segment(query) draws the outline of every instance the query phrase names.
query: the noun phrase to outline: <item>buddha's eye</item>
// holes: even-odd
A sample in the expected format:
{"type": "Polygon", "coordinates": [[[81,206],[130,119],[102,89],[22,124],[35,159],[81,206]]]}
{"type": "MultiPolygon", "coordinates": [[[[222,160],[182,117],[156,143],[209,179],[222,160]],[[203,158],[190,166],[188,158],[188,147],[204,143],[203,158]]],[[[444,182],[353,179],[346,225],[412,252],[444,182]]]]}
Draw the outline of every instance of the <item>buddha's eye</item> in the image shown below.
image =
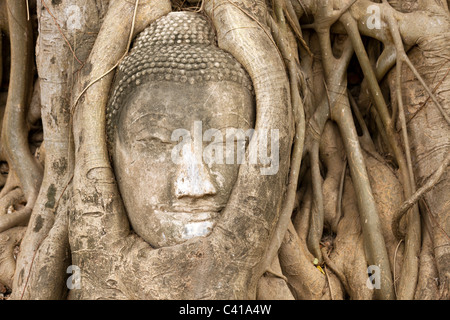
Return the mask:
{"type": "Polygon", "coordinates": [[[146,146],[155,146],[153,147],[160,146],[171,146],[173,143],[168,139],[154,135],[150,135],[152,136],[137,137],[135,141],[140,144],[146,146]]]}
{"type": "Polygon", "coordinates": [[[162,140],[156,137],[146,137],[144,138],[140,138],[136,139],[137,142],[146,143],[152,143],[163,142],[162,140]]]}

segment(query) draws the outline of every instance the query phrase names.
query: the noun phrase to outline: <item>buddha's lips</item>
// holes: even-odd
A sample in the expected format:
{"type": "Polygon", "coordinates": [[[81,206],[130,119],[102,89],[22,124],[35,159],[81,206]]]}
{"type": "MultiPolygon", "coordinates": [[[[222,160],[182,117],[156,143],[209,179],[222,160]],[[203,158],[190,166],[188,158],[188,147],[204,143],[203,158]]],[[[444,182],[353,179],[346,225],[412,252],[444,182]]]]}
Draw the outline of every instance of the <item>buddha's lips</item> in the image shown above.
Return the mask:
{"type": "Polygon", "coordinates": [[[163,211],[178,213],[183,213],[196,214],[206,212],[219,212],[224,208],[222,207],[218,208],[191,208],[182,208],[179,210],[177,209],[173,210],[165,210],[163,211]]]}
{"type": "Polygon", "coordinates": [[[159,216],[165,216],[171,219],[177,220],[179,221],[188,223],[193,222],[198,222],[215,220],[219,214],[221,210],[208,210],[191,209],[187,210],[175,210],[177,211],[171,210],[154,210],[155,214],[159,216]]]}
{"type": "Polygon", "coordinates": [[[189,213],[210,212],[220,212],[225,206],[226,205],[222,205],[213,203],[206,203],[202,205],[198,204],[195,206],[190,207],[189,205],[177,204],[173,204],[170,208],[168,207],[166,208],[164,207],[158,209],[163,211],[170,212],[182,212],[189,213]]]}

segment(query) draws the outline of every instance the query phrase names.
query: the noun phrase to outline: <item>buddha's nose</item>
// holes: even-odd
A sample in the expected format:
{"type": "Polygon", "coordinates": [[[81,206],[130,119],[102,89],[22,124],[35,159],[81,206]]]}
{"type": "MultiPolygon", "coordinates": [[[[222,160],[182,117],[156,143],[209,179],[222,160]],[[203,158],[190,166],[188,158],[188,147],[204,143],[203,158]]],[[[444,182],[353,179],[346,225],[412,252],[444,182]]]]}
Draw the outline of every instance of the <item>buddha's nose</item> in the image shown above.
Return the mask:
{"type": "Polygon", "coordinates": [[[211,180],[211,178],[203,162],[199,156],[195,154],[192,146],[187,144],[183,148],[182,162],[178,166],[175,184],[175,194],[177,198],[187,197],[200,198],[206,195],[212,195],[216,194],[216,190],[211,180]]]}

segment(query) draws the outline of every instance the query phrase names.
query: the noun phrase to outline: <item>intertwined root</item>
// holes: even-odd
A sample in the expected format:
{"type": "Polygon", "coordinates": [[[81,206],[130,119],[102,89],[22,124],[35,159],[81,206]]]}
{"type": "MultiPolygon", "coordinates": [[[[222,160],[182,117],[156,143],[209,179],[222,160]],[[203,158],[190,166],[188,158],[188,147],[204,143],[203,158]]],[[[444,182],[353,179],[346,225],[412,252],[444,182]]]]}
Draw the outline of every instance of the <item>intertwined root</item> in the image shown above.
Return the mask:
{"type": "MultiPolygon", "coordinates": [[[[441,163],[435,175],[428,174],[422,181],[428,178],[430,180],[419,193],[413,195],[416,189],[415,175],[406,124],[401,96],[401,86],[409,87],[400,81],[404,71],[400,72],[402,63],[406,64],[423,92],[428,97],[426,102],[433,102],[436,113],[432,119],[439,122],[433,135],[434,140],[422,144],[432,148],[437,148],[445,153],[448,148],[447,143],[441,143],[442,131],[448,131],[449,125],[447,105],[442,105],[442,97],[436,96],[436,91],[445,79],[448,72],[439,72],[446,63],[441,60],[441,69],[419,71],[405,53],[401,37],[405,39],[407,49],[412,45],[408,43],[416,37],[421,39],[418,44],[422,51],[431,51],[441,57],[448,57],[447,49],[436,45],[441,39],[447,37],[439,31],[432,37],[421,37],[415,30],[408,33],[406,25],[417,23],[420,14],[430,17],[424,12],[402,17],[386,3],[379,6],[385,28],[380,31],[371,31],[362,26],[362,32],[382,41],[384,45],[384,50],[381,54],[374,70],[361,40],[360,31],[362,25],[357,26],[354,20],[363,21],[367,18],[365,8],[369,3],[360,2],[351,8],[351,14],[345,13],[341,19],[349,35],[365,76],[359,103],[366,101],[370,91],[376,108],[370,108],[372,115],[376,121],[379,132],[388,151],[392,152],[395,160],[400,168],[400,182],[395,179],[389,183],[382,185],[381,190],[393,190],[392,185],[397,187],[395,195],[385,195],[378,199],[376,193],[381,191],[376,189],[376,180],[370,172],[370,161],[366,159],[365,164],[369,172],[370,179],[380,216],[381,226],[385,243],[382,247],[386,247],[393,274],[396,294],[399,298],[411,299],[414,295],[419,272],[418,255],[420,251],[421,235],[421,230],[417,200],[432,187],[436,188],[435,194],[439,194],[443,199],[448,198],[448,191],[443,191],[442,185],[448,190],[445,182],[436,185],[441,178],[446,181],[445,173],[447,165],[447,157],[435,163],[441,163]],[[382,92],[378,83],[392,66],[395,62],[397,56],[397,85],[390,88],[393,93],[392,114],[388,109],[382,92]],[[404,234],[399,236],[399,218],[407,209],[403,209],[400,213],[395,210],[403,207],[400,199],[405,199],[409,209],[413,205],[413,210],[402,223],[404,234]],[[402,129],[403,143],[399,143],[399,138],[393,127],[399,116],[399,125],[402,129]],[[390,197],[392,207],[384,207],[388,201],[382,197],[390,197]],[[435,74],[435,79],[428,79],[421,74],[435,74]],[[434,49],[426,49],[426,43],[435,43],[434,49]],[[437,74],[446,74],[438,83],[437,74]],[[432,91],[430,84],[434,82],[438,84],[432,91]],[[406,233],[406,239],[402,240],[406,233]],[[398,191],[403,189],[403,193],[398,191]]],[[[313,192],[312,209],[308,209],[313,217],[311,226],[313,233],[320,236],[309,237],[308,246],[316,257],[321,257],[316,243],[322,236],[323,221],[336,216],[336,195],[339,195],[339,186],[336,167],[342,166],[342,160],[337,160],[331,165],[329,159],[322,153],[320,158],[324,163],[327,170],[325,183],[318,172],[317,157],[311,157],[312,184],[324,187],[322,192],[313,192]],[[327,210],[321,210],[322,204],[327,210]],[[322,214],[328,218],[323,219],[322,214]],[[331,176],[336,176],[332,180],[331,176]]],[[[336,74],[328,71],[338,63],[333,56],[338,51],[331,52],[328,42],[329,36],[322,36],[342,12],[329,6],[329,2],[323,2],[315,12],[313,8],[314,23],[307,26],[315,29],[318,34],[325,74],[336,74]],[[334,60],[335,64],[330,64],[330,60],[334,60]]],[[[362,147],[378,160],[383,158],[376,153],[365,125],[357,111],[353,108],[356,117],[363,132],[363,136],[359,139],[362,147]]],[[[307,142],[315,134],[321,134],[324,120],[318,122],[317,119],[324,119],[328,116],[326,112],[322,113],[323,117],[316,117],[317,112],[320,108],[320,103],[316,110],[316,114],[311,118],[314,130],[307,132],[305,146],[306,150],[314,154],[314,148],[307,148],[312,144],[307,142]]],[[[446,230],[446,220],[434,221],[434,227],[442,230],[433,234],[441,234],[436,241],[442,243],[442,248],[436,251],[443,257],[440,261],[446,261],[445,248],[449,238],[446,230]]],[[[331,118],[339,124],[343,120],[333,116],[333,106],[336,100],[333,96],[339,83],[327,78],[327,86],[332,89],[327,90],[331,113],[331,118]]],[[[445,296],[447,284],[445,268],[441,262],[437,261],[438,266],[441,265],[442,288],[445,296]]],[[[448,16],[438,10],[428,3],[428,10],[432,11],[437,15],[441,15],[448,26],[448,16]]],[[[357,252],[359,247],[354,245],[359,241],[355,239],[348,244],[354,247],[349,253],[357,252]]],[[[328,259],[330,269],[336,269],[339,263],[328,259]]],[[[304,196],[305,207],[311,207],[310,197],[304,196]]],[[[305,76],[313,83],[318,83],[314,74],[305,76]]],[[[430,60],[420,63],[425,66],[431,66],[437,64],[430,60]]],[[[343,275],[339,270],[335,270],[344,287],[343,275]]],[[[363,214],[366,209],[363,204],[359,204],[359,214],[363,214]]],[[[351,296],[362,298],[367,296],[354,292],[351,296]]],[[[287,272],[297,274],[291,270],[292,263],[287,263],[288,268],[287,272]]],[[[363,270],[361,279],[367,279],[367,271],[363,270]]],[[[347,155],[351,155],[356,150],[351,148],[347,150],[347,155]]],[[[349,189],[345,189],[344,198],[348,200],[349,189]]],[[[306,8],[297,8],[298,12],[303,13],[306,8]]],[[[344,131],[340,134],[344,133],[344,142],[349,137],[344,131]]],[[[363,263],[358,267],[353,266],[354,270],[360,270],[363,263]]],[[[434,203],[442,203],[435,196],[434,203]]],[[[308,43],[309,47],[314,47],[314,43],[308,43]]],[[[366,106],[362,105],[362,110],[368,110],[366,106]]],[[[326,135],[326,131],[322,131],[322,138],[326,135]]],[[[369,242],[365,238],[366,250],[369,242]]],[[[360,251],[359,257],[363,256],[364,251],[360,251]]],[[[356,105],[356,102],[350,99],[351,104],[356,105]]],[[[371,59],[376,58],[371,51],[371,59]]],[[[336,240],[342,236],[337,233],[336,240]]],[[[417,96],[417,91],[410,96],[417,96]]],[[[413,144],[422,139],[417,138],[413,144]]],[[[431,33],[437,30],[426,30],[431,33]]],[[[410,130],[411,126],[409,118],[408,123],[410,130]]],[[[432,210],[437,213],[443,210],[432,210]]],[[[431,219],[436,220],[431,213],[431,219]]],[[[344,216],[340,221],[346,221],[344,216]]],[[[308,72],[312,69],[304,68],[308,72]]],[[[425,118],[424,122],[431,121],[425,118]]],[[[352,176],[355,184],[355,175],[352,176]]],[[[364,218],[361,222],[364,227],[364,218]]],[[[424,24],[432,22],[427,20],[424,24]]],[[[360,187],[355,189],[358,193],[360,187]]],[[[293,222],[301,220],[296,218],[293,222]]],[[[422,136],[423,132],[417,131],[422,136]]],[[[428,171],[433,170],[428,166],[428,171]]],[[[443,88],[444,92],[449,91],[443,88]]],[[[306,110],[310,109],[306,105],[306,110]]],[[[346,128],[341,126],[341,130],[346,128]]],[[[422,148],[419,144],[418,149],[422,148]]]]}
{"type": "MultiPolygon", "coordinates": [[[[434,247],[433,253],[436,265],[432,265],[429,261],[429,246],[430,239],[424,240],[422,247],[424,253],[420,255],[420,270],[418,287],[418,292],[425,297],[432,295],[438,296],[443,299],[448,298],[450,285],[448,258],[450,254],[448,247],[450,239],[448,211],[449,185],[450,181],[448,171],[450,143],[450,127],[447,120],[442,116],[443,112],[450,115],[450,97],[448,87],[450,85],[448,57],[450,53],[449,34],[444,33],[422,38],[417,47],[411,50],[408,58],[417,70],[413,70],[407,66],[402,67],[400,83],[394,73],[389,74],[389,81],[391,92],[398,92],[399,84],[401,88],[401,98],[405,106],[405,124],[408,130],[411,154],[414,160],[413,168],[418,187],[417,194],[422,194],[422,197],[410,197],[417,202],[420,198],[421,212],[426,229],[431,235],[431,241],[434,247]],[[430,277],[434,272],[436,267],[439,275],[439,294],[433,293],[430,288],[435,287],[430,277]],[[431,98],[423,82],[429,85],[435,98],[431,98]],[[435,103],[435,99],[442,105],[442,109],[435,103]],[[419,80],[416,74],[420,74],[423,79],[419,80]],[[420,279],[424,274],[428,274],[425,279],[420,279]]],[[[399,94],[391,96],[394,104],[400,100],[399,94]]],[[[406,210],[401,210],[398,214],[397,219],[403,216],[406,210]]]]}
{"type": "MultiPolygon", "coordinates": [[[[447,7],[424,0],[405,11],[405,2],[376,3],[364,0],[343,2],[274,0],[269,11],[261,0],[248,7],[248,1],[215,0],[198,3],[197,9],[206,11],[215,22],[219,37],[219,45],[231,52],[247,67],[255,80],[260,111],[277,105],[277,111],[289,104],[283,127],[289,129],[286,136],[293,137],[288,185],[280,219],[257,274],[265,274],[258,286],[258,297],[310,299],[433,298],[448,298],[450,283],[450,265],[448,201],[450,188],[448,172],[449,128],[449,20],[447,7]],[[353,98],[347,87],[347,72],[354,52],[364,75],[359,97],[353,98]],[[367,285],[368,265],[382,266],[384,292],[370,290],[367,285]],[[258,33],[272,53],[269,63],[258,65],[255,61],[269,61],[263,50],[249,54],[243,48],[255,39],[253,32],[258,33]],[[371,5],[379,9],[382,29],[370,29],[366,23],[371,5]],[[362,42],[361,34],[383,42],[382,53],[362,42]],[[380,82],[396,63],[396,67],[387,78],[391,96],[381,89],[380,82]]],[[[19,259],[15,297],[56,297],[64,295],[55,286],[61,287],[69,234],[67,217],[57,213],[59,205],[66,211],[68,204],[63,196],[68,189],[88,193],[97,192],[108,202],[116,196],[103,147],[104,137],[96,137],[103,120],[93,121],[89,115],[82,114],[73,125],[66,101],[79,96],[82,110],[90,112],[106,99],[110,73],[118,59],[103,60],[101,40],[91,54],[89,71],[82,72],[80,86],[73,90],[73,79],[65,71],[73,67],[68,61],[84,65],[93,46],[71,49],[77,35],[61,38],[57,45],[65,49],[50,57],[51,42],[68,30],[59,30],[55,24],[61,9],[49,4],[42,9],[42,25],[38,66],[41,83],[35,84],[34,97],[26,114],[15,107],[31,93],[29,62],[14,54],[10,91],[18,93],[8,98],[2,132],[2,150],[0,160],[7,160],[10,168],[7,180],[0,176],[0,264],[0,283],[11,287],[15,264],[13,253],[24,233],[18,225],[27,223],[34,205],[34,210],[19,259]],[[46,175],[41,186],[42,169],[25,142],[31,124],[38,120],[40,107],[35,99],[43,101],[43,118],[47,141],[46,175]],[[61,275],[54,283],[39,283],[39,274],[47,265],[61,275]],[[73,128],[76,136],[78,164],[74,184],[70,184],[74,164],[70,134],[73,128]],[[96,153],[103,163],[90,168],[88,158],[96,153]],[[94,174],[96,181],[106,181],[106,188],[84,178],[86,173],[94,174]],[[54,260],[45,259],[44,250],[56,252],[54,260]],[[86,147],[86,136],[98,142],[86,147]],[[45,289],[33,294],[33,284],[45,289]],[[43,88],[43,96],[38,99],[38,87],[43,88]],[[49,64],[52,60],[62,64],[54,67],[49,64]],[[57,13],[52,19],[49,10],[57,13]]],[[[0,7],[8,5],[11,10],[0,9],[0,28],[11,34],[12,49],[29,53],[29,37],[18,37],[16,21],[28,25],[22,1],[0,1],[0,7]],[[8,12],[19,19],[6,24],[8,12]]],[[[71,231],[76,252],[79,238],[94,239],[127,232],[125,220],[115,221],[107,211],[103,222],[114,224],[120,232],[111,231],[104,236],[100,221],[94,228],[80,215],[71,231]]],[[[75,255],[95,275],[97,265],[88,258],[83,259],[75,255]]],[[[93,209],[79,199],[75,206],[80,213],[93,209]]],[[[114,213],[123,213],[123,209],[114,202],[114,213]]],[[[134,271],[147,270],[144,260],[134,271]]],[[[170,9],[170,3],[162,1],[165,5],[160,14],[170,9]]],[[[167,251],[166,259],[179,256],[167,251]]],[[[258,122],[264,124],[273,118],[267,117],[258,122]]],[[[173,2],[174,7],[183,7],[183,3],[173,2]]],[[[4,75],[0,58],[0,77],[4,75]]],[[[108,27],[122,28],[115,23],[108,27]]],[[[103,294],[99,285],[96,294],[103,294]]],[[[101,254],[105,261],[111,257],[101,254]]]]}
{"type": "Polygon", "coordinates": [[[15,270],[16,264],[16,260],[19,246],[26,228],[24,227],[14,227],[16,228],[11,228],[4,232],[0,233],[0,285],[4,285],[8,288],[12,288],[12,282],[15,270]]]}

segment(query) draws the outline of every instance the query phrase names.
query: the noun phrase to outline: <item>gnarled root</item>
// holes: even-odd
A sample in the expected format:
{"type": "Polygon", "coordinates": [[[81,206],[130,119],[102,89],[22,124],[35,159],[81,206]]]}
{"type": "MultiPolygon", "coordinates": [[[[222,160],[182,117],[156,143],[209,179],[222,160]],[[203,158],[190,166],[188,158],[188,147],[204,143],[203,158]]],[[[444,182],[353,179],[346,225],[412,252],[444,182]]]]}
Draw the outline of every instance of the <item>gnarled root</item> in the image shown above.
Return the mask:
{"type": "Polygon", "coordinates": [[[19,246],[25,231],[25,227],[15,227],[17,228],[12,228],[4,232],[0,233],[0,284],[2,284],[9,288],[12,288],[12,281],[16,266],[16,261],[17,247],[19,246]]]}
{"type": "Polygon", "coordinates": [[[262,276],[258,282],[257,294],[256,299],[259,300],[293,300],[294,298],[290,290],[287,285],[287,278],[283,276],[278,256],[276,256],[271,265],[268,271],[262,276]]]}
{"type": "Polygon", "coordinates": [[[345,157],[342,144],[336,125],[330,122],[327,122],[322,135],[320,147],[320,154],[327,169],[327,173],[323,183],[324,213],[324,220],[325,224],[332,232],[336,232],[337,225],[340,219],[339,198],[341,178],[345,163],[344,158],[345,157]]]}

